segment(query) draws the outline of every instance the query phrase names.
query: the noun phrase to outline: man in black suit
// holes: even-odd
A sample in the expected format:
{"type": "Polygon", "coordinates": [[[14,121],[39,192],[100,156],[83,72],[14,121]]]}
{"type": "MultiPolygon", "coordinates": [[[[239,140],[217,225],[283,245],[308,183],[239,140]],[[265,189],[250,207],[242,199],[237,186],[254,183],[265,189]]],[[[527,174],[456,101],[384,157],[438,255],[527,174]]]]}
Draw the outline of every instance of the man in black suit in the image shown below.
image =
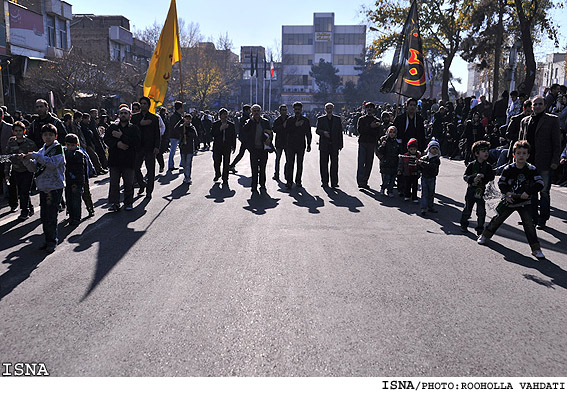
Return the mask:
{"type": "Polygon", "coordinates": [[[160,146],[160,132],[158,116],[150,112],[151,100],[147,97],[143,97],[139,100],[141,111],[132,115],[131,122],[140,129],[141,143],[139,149],[136,153],[136,180],[140,187],[139,194],[143,193],[146,188],[146,199],[151,199],[154,187],[156,154],[158,154],[160,146]],[[147,182],[145,182],[141,171],[141,167],[144,162],[147,170],[147,182]]]}
{"type": "Polygon", "coordinates": [[[228,121],[228,110],[222,107],[219,111],[220,119],[212,124],[211,133],[213,140],[213,157],[215,173],[214,181],[217,182],[221,176],[221,161],[223,165],[222,176],[223,186],[228,186],[229,169],[230,155],[235,151],[236,145],[236,135],[235,126],[233,122],[228,121]]]}
{"type": "Polygon", "coordinates": [[[332,188],[338,188],[338,174],[339,152],[343,147],[343,138],[341,118],[333,114],[334,104],[328,102],[325,106],[326,115],[318,117],[316,132],[320,137],[319,141],[320,159],[320,170],[322,187],[328,187],[329,181],[329,158],[330,160],[330,175],[332,188]]]}
{"type": "Polygon", "coordinates": [[[287,136],[287,142],[285,151],[286,155],[285,175],[286,179],[286,188],[291,190],[293,182],[294,164],[297,156],[297,170],[295,180],[297,187],[302,187],[302,180],[303,162],[305,150],[310,153],[311,149],[312,133],[309,119],[302,115],[302,102],[295,102],[293,105],[294,117],[287,120],[286,132],[287,136]]]}
{"type": "Polygon", "coordinates": [[[413,138],[417,139],[418,143],[418,147],[421,152],[423,152],[427,146],[427,143],[425,133],[424,120],[421,115],[417,113],[417,100],[413,98],[409,98],[405,103],[406,109],[406,113],[398,115],[394,121],[394,125],[398,131],[397,139],[401,139],[401,147],[404,153],[406,150],[408,141],[413,138]]]}
{"type": "MultiPolygon", "coordinates": [[[[287,106],[283,103],[279,108],[280,116],[276,118],[273,124],[273,131],[275,134],[275,150],[276,155],[275,160],[275,170],[273,178],[274,180],[279,181],[280,179],[280,162],[282,154],[284,151],[287,142],[286,133],[287,120],[289,119],[287,106]]],[[[284,170],[284,176],[285,174],[285,168],[284,170]]]]}

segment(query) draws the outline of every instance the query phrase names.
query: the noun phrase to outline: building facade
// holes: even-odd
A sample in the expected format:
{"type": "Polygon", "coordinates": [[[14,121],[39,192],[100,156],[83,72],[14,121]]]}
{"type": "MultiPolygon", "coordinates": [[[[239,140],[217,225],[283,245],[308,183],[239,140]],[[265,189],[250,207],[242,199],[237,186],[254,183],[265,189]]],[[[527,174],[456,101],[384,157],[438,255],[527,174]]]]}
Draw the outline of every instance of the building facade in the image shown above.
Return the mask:
{"type": "Polygon", "coordinates": [[[72,18],[72,5],[62,0],[19,0],[17,1],[3,1],[0,6],[3,11],[0,20],[0,43],[1,87],[0,104],[8,106],[9,111],[18,109],[23,100],[23,93],[18,89],[19,82],[25,75],[27,70],[48,59],[62,58],[71,45],[70,22],[72,18]]]}
{"type": "Polygon", "coordinates": [[[349,81],[357,83],[360,71],[356,70],[356,58],[363,58],[366,46],[366,25],[335,25],[335,13],[314,13],[312,26],[282,26],[282,103],[290,104],[296,101],[302,101],[306,110],[322,108],[324,103],[316,102],[314,95],[318,90],[315,82],[310,75],[312,65],[319,63],[321,59],[332,64],[337,69],[343,85],[349,81]]]}
{"type": "Polygon", "coordinates": [[[565,66],[566,68],[567,53],[552,53],[546,55],[546,62],[544,63],[542,75],[542,82],[543,87],[549,87],[554,84],[567,85],[566,73],[565,66]]]}

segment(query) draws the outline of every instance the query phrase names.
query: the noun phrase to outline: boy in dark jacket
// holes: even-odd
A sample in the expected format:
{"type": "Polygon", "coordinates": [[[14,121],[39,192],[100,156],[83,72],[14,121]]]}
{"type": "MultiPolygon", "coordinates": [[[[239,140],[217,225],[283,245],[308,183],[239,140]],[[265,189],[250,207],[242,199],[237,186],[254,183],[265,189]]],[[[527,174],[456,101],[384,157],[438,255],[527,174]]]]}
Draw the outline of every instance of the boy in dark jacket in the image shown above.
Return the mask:
{"type": "Polygon", "coordinates": [[[535,166],[527,162],[529,157],[530,145],[526,140],[520,140],[515,143],[513,147],[514,159],[513,163],[505,167],[498,183],[500,189],[504,197],[496,209],[497,214],[491,221],[477,240],[477,244],[484,245],[490,239],[505,220],[516,210],[520,215],[527,239],[532,251],[532,255],[539,259],[546,259],[541,250],[540,245],[532,218],[530,208],[532,196],[541,191],[544,187],[544,181],[535,166]]]}
{"type": "Polygon", "coordinates": [[[66,164],[65,175],[66,182],[65,193],[65,198],[67,202],[67,210],[69,214],[69,224],[74,226],[79,224],[81,219],[81,211],[82,197],[84,185],[88,181],[87,168],[87,159],[84,153],[78,147],[79,143],[79,139],[77,135],[71,133],[65,136],[65,160],[66,164]]]}
{"type": "Polygon", "coordinates": [[[435,213],[438,211],[434,207],[433,203],[435,192],[436,178],[439,172],[440,160],[440,145],[434,137],[429,143],[423,157],[418,160],[418,164],[421,170],[422,175],[421,180],[422,191],[420,204],[421,210],[421,215],[425,216],[427,211],[435,213]]]}
{"type": "Polygon", "coordinates": [[[400,151],[399,144],[396,139],[397,135],[397,130],[395,126],[391,126],[387,129],[387,133],[380,139],[378,151],[378,157],[380,161],[380,172],[382,176],[381,194],[384,196],[386,189],[389,197],[394,197],[393,191],[398,165],[399,155],[400,151]]]}
{"type": "Polygon", "coordinates": [[[467,232],[468,225],[468,221],[472,213],[473,206],[476,204],[477,218],[477,225],[476,229],[477,235],[480,235],[484,229],[486,211],[484,198],[485,188],[488,183],[494,180],[495,176],[492,167],[488,162],[490,142],[482,140],[474,143],[472,147],[472,153],[475,158],[475,160],[468,164],[465,173],[463,177],[468,186],[465,197],[465,206],[460,220],[461,232],[467,232]]]}

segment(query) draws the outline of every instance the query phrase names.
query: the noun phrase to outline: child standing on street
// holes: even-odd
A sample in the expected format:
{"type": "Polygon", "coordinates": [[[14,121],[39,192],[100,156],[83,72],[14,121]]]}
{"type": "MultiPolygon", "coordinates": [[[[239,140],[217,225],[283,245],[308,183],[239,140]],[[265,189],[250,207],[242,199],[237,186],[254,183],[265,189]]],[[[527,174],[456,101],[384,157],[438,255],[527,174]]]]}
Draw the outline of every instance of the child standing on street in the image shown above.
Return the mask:
{"type": "Polygon", "coordinates": [[[422,157],[417,161],[422,173],[421,182],[421,202],[420,200],[421,215],[425,216],[427,211],[434,213],[438,213],[434,206],[434,199],[436,182],[436,178],[439,173],[440,159],[440,146],[437,140],[433,138],[429,143],[423,157],[422,157]]]}
{"type": "Polygon", "coordinates": [[[57,128],[52,124],[44,124],[41,129],[41,134],[44,145],[38,152],[31,152],[21,156],[29,160],[23,161],[28,169],[35,172],[35,179],[37,188],[40,192],[40,215],[46,242],[39,248],[49,253],[54,252],[58,243],[57,218],[65,184],[65,158],[63,148],[57,141],[57,128]]]}
{"type": "Polygon", "coordinates": [[[484,195],[486,185],[495,178],[494,171],[488,161],[490,145],[488,141],[481,140],[476,142],[472,145],[472,154],[475,159],[467,167],[463,177],[465,181],[468,185],[465,197],[465,206],[460,220],[461,232],[468,232],[468,221],[471,216],[474,205],[476,204],[477,221],[476,231],[478,236],[482,233],[484,229],[486,214],[484,195]]]}
{"type": "Polygon", "coordinates": [[[407,144],[407,152],[399,157],[398,174],[402,176],[402,182],[404,189],[404,200],[407,201],[411,198],[414,203],[418,203],[419,201],[417,196],[419,175],[419,170],[417,163],[422,154],[418,150],[418,140],[412,137],[407,144]]]}
{"type": "Polygon", "coordinates": [[[520,215],[527,239],[532,251],[532,255],[539,259],[546,259],[541,250],[540,245],[530,211],[531,197],[540,191],[544,188],[544,182],[542,177],[538,172],[535,166],[527,162],[529,157],[530,145],[526,140],[520,140],[515,143],[513,147],[514,162],[504,168],[502,175],[499,180],[498,185],[504,197],[496,209],[497,214],[491,221],[478,238],[477,243],[483,245],[487,242],[510,215],[516,210],[520,215]]]}
{"type": "Polygon", "coordinates": [[[381,194],[384,196],[386,189],[389,197],[393,197],[393,190],[396,177],[399,157],[399,144],[396,139],[397,133],[397,128],[394,126],[390,126],[387,130],[387,134],[381,137],[379,142],[378,155],[380,162],[380,170],[382,177],[381,194]]]}
{"type": "Polygon", "coordinates": [[[81,219],[81,201],[85,185],[88,181],[88,168],[86,155],[78,148],[79,142],[78,136],[74,134],[67,134],[65,137],[65,159],[66,165],[65,176],[66,180],[65,197],[67,204],[67,210],[69,213],[69,224],[75,226],[79,224],[81,219]]]}
{"type": "Polygon", "coordinates": [[[18,201],[20,205],[21,213],[18,219],[22,221],[34,214],[34,209],[31,200],[30,195],[33,179],[33,173],[28,170],[24,164],[22,154],[26,154],[35,151],[37,148],[36,144],[30,138],[26,137],[25,132],[26,128],[23,122],[18,121],[14,123],[12,131],[13,135],[8,141],[6,148],[6,153],[13,155],[10,159],[10,163],[5,164],[6,179],[9,179],[10,205],[13,208],[17,207],[18,201]]]}

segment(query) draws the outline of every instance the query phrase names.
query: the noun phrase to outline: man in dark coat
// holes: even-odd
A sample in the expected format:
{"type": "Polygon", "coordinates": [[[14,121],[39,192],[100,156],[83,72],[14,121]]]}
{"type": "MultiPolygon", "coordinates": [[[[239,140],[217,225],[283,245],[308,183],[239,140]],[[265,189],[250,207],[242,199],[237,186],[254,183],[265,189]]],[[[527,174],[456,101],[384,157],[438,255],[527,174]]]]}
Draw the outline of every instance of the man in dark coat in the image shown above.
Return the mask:
{"type": "Polygon", "coordinates": [[[122,178],[124,185],[124,200],[125,210],[132,210],[133,196],[134,192],[133,187],[136,158],[136,151],[140,143],[140,132],[137,126],[130,123],[131,113],[127,105],[123,105],[120,109],[119,114],[119,122],[111,124],[107,130],[104,137],[104,141],[108,148],[108,161],[110,172],[110,184],[108,202],[111,205],[110,210],[115,212],[120,210],[120,179],[122,178]]]}
{"type": "Polygon", "coordinates": [[[320,170],[322,187],[328,187],[329,181],[329,159],[330,161],[330,170],[331,188],[339,188],[338,179],[339,152],[343,147],[343,138],[341,118],[333,114],[334,104],[328,102],[325,106],[326,115],[318,117],[316,132],[320,137],[319,141],[320,159],[320,170]]]}
{"type": "MultiPolygon", "coordinates": [[[[287,137],[285,129],[287,125],[287,120],[289,119],[287,106],[283,103],[279,108],[280,116],[275,119],[273,126],[273,130],[275,134],[275,148],[276,152],[275,163],[275,170],[273,178],[274,180],[279,181],[280,179],[280,165],[281,157],[284,151],[287,141],[287,137]]],[[[284,169],[284,176],[285,174],[285,167],[284,169]]]]}
{"type": "Polygon", "coordinates": [[[544,181],[544,188],[539,193],[542,198],[539,198],[537,192],[532,198],[532,218],[537,224],[540,229],[545,228],[546,223],[550,216],[550,194],[552,171],[558,168],[560,160],[561,148],[561,135],[559,119],[557,116],[545,112],[545,101],[543,96],[536,96],[532,101],[532,115],[526,117],[521,121],[520,128],[519,140],[527,140],[531,147],[530,156],[528,162],[532,163],[538,170],[544,181]]]}
{"type": "Polygon", "coordinates": [[[146,199],[151,199],[154,187],[156,155],[159,153],[160,143],[160,132],[158,116],[148,111],[151,105],[149,97],[143,97],[139,99],[141,112],[133,114],[130,121],[140,129],[141,141],[140,147],[137,152],[136,159],[136,181],[140,187],[139,194],[142,194],[146,189],[146,199]],[[145,182],[141,171],[141,167],[144,162],[147,170],[147,182],[145,182]]]}
{"type": "Polygon", "coordinates": [[[309,119],[302,115],[302,102],[295,102],[293,105],[294,117],[287,120],[286,131],[287,142],[285,150],[286,154],[286,163],[285,167],[286,177],[286,188],[291,190],[293,182],[294,165],[297,157],[297,170],[295,178],[296,187],[302,187],[302,179],[303,163],[305,151],[310,152],[311,150],[312,133],[309,119]]]}
{"type": "Polygon", "coordinates": [[[35,108],[38,116],[34,117],[29,128],[29,137],[35,142],[38,147],[43,146],[44,143],[42,139],[41,128],[46,124],[53,124],[57,129],[57,141],[64,146],[66,133],[63,123],[55,116],[50,113],[48,103],[43,99],[38,99],[35,104],[35,108]]]}
{"type": "Polygon", "coordinates": [[[407,148],[407,144],[411,138],[415,138],[418,142],[418,148],[420,151],[424,151],[427,145],[425,133],[424,120],[417,112],[417,100],[413,98],[409,98],[405,103],[406,109],[406,113],[398,115],[394,121],[394,124],[398,131],[398,139],[401,140],[401,147],[402,151],[405,152],[407,148]]]}
{"type": "Polygon", "coordinates": [[[250,158],[252,177],[251,188],[253,194],[257,194],[257,190],[258,182],[260,185],[260,192],[266,193],[266,167],[268,156],[267,146],[271,143],[272,135],[271,127],[268,120],[261,116],[261,106],[255,103],[251,108],[252,116],[240,130],[242,141],[244,141],[246,148],[249,152],[250,158]]]}
{"type": "Polygon", "coordinates": [[[174,159],[181,136],[178,133],[176,126],[182,121],[183,115],[183,103],[180,101],[176,101],[174,104],[174,111],[169,120],[170,140],[170,149],[168,163],[168,171],[172,171],[176,169],[174,165],[174,159]]]}
{"type": "Polygon", "coordinates": [[[221,176],[221,162],[223,166],[222,175],[223,186],[228,186],[229,169],[230,155],[236,150],[236,133],[234,123],[227,120],[228,118],[228,109],[222,108],[219,112],[220,119],[212,124],[211,133],[213,140],[213,157],[215,173],[214,182],[218,181],[221,176]]]}
{"type": "Polygon", "coordinates": [[[367,102],[365,105],[366,114],[358,119],[357,126],[357,131],[359,136],[358,141],[358,152],[357,181],[358,187],[366,189],[369,188],[368,181],[370,177],[373,164],[375,148],[377,144],[380,130],[380,121],[375,115],[375,104],[372,102],[367,102]]]}

